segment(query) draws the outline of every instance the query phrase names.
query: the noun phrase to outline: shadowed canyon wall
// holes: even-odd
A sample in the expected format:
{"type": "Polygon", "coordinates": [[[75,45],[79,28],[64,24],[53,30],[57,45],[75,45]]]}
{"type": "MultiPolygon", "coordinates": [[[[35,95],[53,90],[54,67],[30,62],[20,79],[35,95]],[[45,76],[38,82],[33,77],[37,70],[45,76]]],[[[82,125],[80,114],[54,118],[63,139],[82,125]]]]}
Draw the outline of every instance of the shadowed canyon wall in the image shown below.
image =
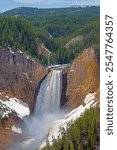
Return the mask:
{"type": "Polygon", "coordinates": [[[26,55],[19,51],[15,52],[12,51],[4,48],[0,48],[0,91],[2,94],[2,96],[8,95],[6,96],[11,97],[15,97],[19,99],[20,99],[28,104],[30,108],[30,110],[32,110],[34,106],[37,89],[38,86],[41,81],[47,73],[48,71],[45,69],[38,63],[28,58],[26,55]]]}

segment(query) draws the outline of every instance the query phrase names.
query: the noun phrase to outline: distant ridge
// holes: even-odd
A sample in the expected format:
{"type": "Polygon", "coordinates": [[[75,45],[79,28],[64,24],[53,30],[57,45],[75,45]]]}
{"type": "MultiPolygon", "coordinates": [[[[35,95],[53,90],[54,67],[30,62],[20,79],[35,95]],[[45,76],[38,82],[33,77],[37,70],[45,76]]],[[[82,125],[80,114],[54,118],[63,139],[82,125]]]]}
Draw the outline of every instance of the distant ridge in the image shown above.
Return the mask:
{"type": "Polygon", "coordinates": [[[71,6],[73,7],[59,8],[41,8],[25,7],[21,7],[15,8],[11,10],[9,10],[0,14],[2,16],[14,16],[16,15],[26,17],[31,17],[35,16],[42,17],[46,17],[57,16],[64,15],[68,16],[68,15],[72,16],[74,15],[78,16],[82,15],[82,11],[86,9],[89,15],[87,16],[92,16],[92,12],[97,12],[97,16],[99,16],[99,7],[97,6],[93,6],[89,7],[89,6],[84,7],[78,6],[71,6]],[[81,14],[77,14],[77,11],[81,11],[81,14]]]}

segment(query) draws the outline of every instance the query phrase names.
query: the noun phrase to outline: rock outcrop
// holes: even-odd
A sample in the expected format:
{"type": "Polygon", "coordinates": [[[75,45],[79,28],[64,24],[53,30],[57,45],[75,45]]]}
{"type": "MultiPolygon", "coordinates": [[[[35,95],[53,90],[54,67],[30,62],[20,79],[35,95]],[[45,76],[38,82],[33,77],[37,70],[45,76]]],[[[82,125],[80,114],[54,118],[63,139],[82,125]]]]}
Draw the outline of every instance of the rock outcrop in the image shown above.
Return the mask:
{"type": "Polygon", "coordinates": [[[13,127],[18,126],[22,126],[21,123],[22,125],[22,121],[16,116],[12,116],[8,119],[6,119],[2,121],[0,121],[0,150],[9,150],[9,148],[16,139],[18,139],[22,138],[22,135],[12,131],[12,127],[15,126],[13,127]]]}
{"type": "Polygon", "coordinates": [[[39,44],[37,47],[37,51],[38,55],[42,55],[46,57],[50,56],[51,54],[51,52],[43,45],[45,44],[39,44]]]}
{"type": "Polygon", "coordinates": [[[100,75],[100,70],[99,57],[95,48],[91,47],[92,48],[85,49],[82,54],[78,55],[71,65],[67,70],[64,70],[63,77],[63,79],[65,83],[66,87],[64,85],[62,95],[64,95],[64,100],[62,97],[61,101],[61,105],[63,105],[68,108],[75,108],[82,104],[85,97],[88,93],[92,93],[96,92],[99,93],[100,75]],[[64,78],[66,75],[67,73],[67,79],[64,79],[64,78]]]}
{"type": "Polygon", "coordinates": [[[35,61],[29,58],[23,53],[20,51],[13,51],[13,50],[0,47],[0,91],[2,94],[2,96],[9,98],[15,97],[23,101],[29,105],[31,111],[32,111],[34,106],[36,97],[37,91],[39,87],[38,87],[41,81],[47,73],[48,71],[35,61]]]}
{"type": "Polygon", "coordinates": [[[81,35],[79,36],[78,36],[70,40],[65,46],[65,48],[71,48],[69,47],[78,43],[82,42],[83,38],[81,35]]]}
{"type": "Polygon", "coordinates": [[[60,104],[61,108],[64,107],[68,100],[66,96],[67,86],[67,81],[68,83],[67,77],[70,70],[70,66],[69,65],[65,67],[62,72],[62,90],[61,95],[60,104]]]}
{"type": "MultiPolygon", "coordinates": [[[[20,51],[13,51],[13,50],[0,47],[0,99],[3,100],[9,100],[9,99],[14,97],[23,101],[29,105],[31,111],[33,110],[38,90],[41,82],[47,74],[48,70],[44,68],[39,64],[35,61],[28,58],[25,54],[20,51]]],[[[84,107],[84,99],[85,99],[86,95],[88,95],[87,99],[86,99],[85,102],[89,102],[90,101],[86,100],[93,97],[88,93],[95,93],[96,100],[98,101],[99,97],[100,71],[99,56],[98,58],[97,52],[95,48],[91,47],[92,48],[85,49],[82,54],[78,55],[71,65],[66,67],[63,69],[62,84],[61,106],[64,107],[71,108],[75,108],[81,105],[83,105],[82,107],[84,107]]],[[[21,120],[16,116],[12,116],[7,120],[3,120],[5,121],[0,122],[0,150],[7,150],[9,147],[14,141],[14,139],[22,135],[20,135],[16,133],[15,134],[11,127],[15,127],[20,124],[21,120]]],[[[92,103],[95,103],[95,99],[94,102],[92,103]]]]}

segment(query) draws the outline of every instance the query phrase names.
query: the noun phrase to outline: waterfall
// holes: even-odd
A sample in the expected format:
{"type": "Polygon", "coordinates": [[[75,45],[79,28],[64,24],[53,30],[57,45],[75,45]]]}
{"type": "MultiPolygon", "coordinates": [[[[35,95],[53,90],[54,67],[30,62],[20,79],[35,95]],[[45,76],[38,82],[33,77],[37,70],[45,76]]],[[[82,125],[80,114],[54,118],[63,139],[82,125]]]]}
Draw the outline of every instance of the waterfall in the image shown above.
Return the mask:
{"type": "Polygon", "coordinates": [[[57,69],[53,69],[47,76],[43,81],[41,84],[41,85],[37,98],[36,106],[35,110],[35,114],[38,115],[42,113],[42,114],[45,113],[56,113],[60,111],[60,104],[61,90],[62,74],[62,70],[57,69]]]}
{"type": "Polygon", "coordinates": [[[27,126],[26,130],[25,128],[25,133],[27,138],[21,143],[16,143],[15,147],[13,147],[9,150],[29,150],[36,149],[42,142],[44,138],[46,138],[48,131],[51,125],[54,121],[63,117],[64,112],[60,111],[60,102],[62,86],[62,67],[60,66],[56,66],[56,68],[52,67],[50,72],[45,78],[42,82],[38,94],[36,102],[35,110],[34,114],[30,117],[25,118],[25,120],[24,121],[27,126]],[[17,148],[18,146],[19,148],[19,149],[17,148]]]}

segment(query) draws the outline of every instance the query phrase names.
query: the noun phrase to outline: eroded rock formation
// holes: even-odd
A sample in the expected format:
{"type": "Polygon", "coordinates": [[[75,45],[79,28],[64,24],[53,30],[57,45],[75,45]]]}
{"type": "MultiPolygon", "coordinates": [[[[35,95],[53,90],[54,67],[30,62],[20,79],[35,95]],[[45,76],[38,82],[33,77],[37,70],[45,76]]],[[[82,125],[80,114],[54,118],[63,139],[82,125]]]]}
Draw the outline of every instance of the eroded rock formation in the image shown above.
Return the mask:
{"type": "Polygon", "coordinates": [[[100,77],[100,70],[99,57],[95,48],[91,47],[92,48],[85,49],[82,54],[78,55],[71,65],[67,70],[64,70],[63,75],[63,81],[67,87],[63,86],[63,90],[62,95],[64,95],[64,100],[62,96],[61,103],[62,104],[68,108],[75,108],[82,104],[85,97],[88,93],[93,93],[99,91],[100,77]],[[65,77],[67,73],[67,80],[65,77]]]}
{"type": "Polygon", "coordinates": [[[0,150],[8,150],[9,148],[16,139],[20,139],[22,136],[22,135],[12,131],[12,127],[15,126],[13,127],[18,126],[22,126],[21,123],[22,125],[22,120],[16,116],[15,115],[13,116],[13,115],[11,116],[7,119],[2,120],[0,123],[0,150]]]}
{"type": "Polygon", "coordinates": [[[41,81],[47,73],[47,70],[40,65],[40,64],[35,61],[34,61],[29,58],[23,53],[19,51],[15,52],[12,51],[8,49],[2,48],[0,48],[0,91],[2,94],[3,95],[9,97],[15,97],[25,102],[29,105],[31,110],[32,110],[34,106],[36,93],[38,88],[38,86],[41,81]]]}

